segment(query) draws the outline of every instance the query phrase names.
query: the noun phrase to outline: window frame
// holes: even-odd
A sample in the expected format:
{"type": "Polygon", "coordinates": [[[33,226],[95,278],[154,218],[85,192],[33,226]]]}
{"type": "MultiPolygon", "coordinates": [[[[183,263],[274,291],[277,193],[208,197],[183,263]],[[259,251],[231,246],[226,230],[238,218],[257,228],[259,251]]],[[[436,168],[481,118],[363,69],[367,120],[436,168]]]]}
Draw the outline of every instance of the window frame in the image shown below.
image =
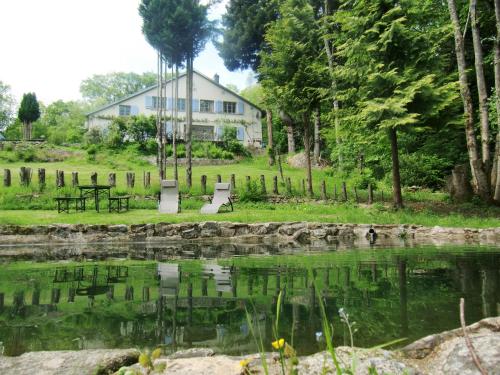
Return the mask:
{"type": "Polygon", "coordinates": [[[131,111],[132,107],[131,105],[127,105],[119,104],[119,116],[125,117],[127,116],[131,116],[131,111]]]}
{"type": "Polygon", "coordinates": [[[200,99],[200,104],[199,109],[200,107],[200,113],[214,113],[215,111],[215,101],[213,100],[200,99]],[[203,105],[209,104],[208,105],[208,110],[203,110],[205,109],[203,105]]]}
{"type": "Polygon", "coordinates": [[[222,109],[223,109],[222,113],[227,114],[237,114],[237,102],[227,101],[223,101],[223,104],[222,109]],[[229,111],[230,108],[232,108],[232,111],[229,111]],[[230,106],[232,107],[229,107],[230,106]]]}

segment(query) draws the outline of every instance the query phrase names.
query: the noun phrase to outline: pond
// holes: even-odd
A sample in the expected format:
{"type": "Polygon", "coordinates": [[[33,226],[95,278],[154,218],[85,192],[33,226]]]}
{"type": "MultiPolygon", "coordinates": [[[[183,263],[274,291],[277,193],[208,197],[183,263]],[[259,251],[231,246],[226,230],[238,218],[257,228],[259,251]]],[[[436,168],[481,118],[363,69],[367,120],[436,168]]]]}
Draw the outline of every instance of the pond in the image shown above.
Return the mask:
{"type": "Polygon", "coordinates": [[[87,248],[38,246],[32,247],[1,247],[0,253],[0,353],[11,357],[30,351],[105,348],[152,348],[162,345],[167,352],[194,347],[209,347],[220,353],[240,355],[258,351],[252,333],[260,334],[267,349],[271,348],[278,295],[282,294],[279,335],[292,344],[302,356],[324,349],[319,295],[326,306],[326,312],[334,327],[334,345],[350,345],[349,330],[339,317],[339,309],[344,308],[353,324],[355,346],[370,347],[401,338],[400,346],[427,335],[459,327],[458,305],[460,296],[466,298],[466,322],[471,323],[486,317],[498,315],[500,303],[500,248],[471,246],[350,249],[324,248],[311,250],[306,248],[280,249],[274,246],[244,245],[193,245],[148,247],[138,244],[122,246],[95,246],[87,248]]]}

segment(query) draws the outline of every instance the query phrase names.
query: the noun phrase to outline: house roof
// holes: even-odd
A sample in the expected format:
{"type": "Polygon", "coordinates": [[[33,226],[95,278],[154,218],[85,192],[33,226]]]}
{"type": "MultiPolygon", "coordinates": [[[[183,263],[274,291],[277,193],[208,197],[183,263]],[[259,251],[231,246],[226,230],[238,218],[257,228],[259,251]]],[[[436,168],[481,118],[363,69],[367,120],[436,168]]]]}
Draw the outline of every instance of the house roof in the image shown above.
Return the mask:
{"type": "MultiPolygon", "coordinates": [[[[149,91],[158,87],[156,83],[155,85],[146,88],[142,90],[111,103],[101,107],[93,111],[86,114],[87,117],[119,104],[124,102],[128,100],[141,95],[149,91]]],[[[217,82],[201,73],[195,70],[193,72],[203,78],[207,80],[211,83],[229,92],[234,95],[241,100],[263,112],[265,111],[242,96],[217,82]]],[[[176,79],[172,78],[168,80],[165,82],[167,83],[174,81],[176,79]]],[[[179,79],[186,75],[186,73],[179,74],[179,79]]]]}

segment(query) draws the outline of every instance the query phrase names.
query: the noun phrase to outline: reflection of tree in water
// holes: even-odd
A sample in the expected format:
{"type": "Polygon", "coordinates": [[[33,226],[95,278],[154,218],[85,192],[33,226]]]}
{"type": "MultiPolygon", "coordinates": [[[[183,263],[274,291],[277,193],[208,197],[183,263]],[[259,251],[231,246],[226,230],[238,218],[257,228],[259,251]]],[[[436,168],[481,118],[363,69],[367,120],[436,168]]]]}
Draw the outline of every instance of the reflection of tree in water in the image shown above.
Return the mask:
{"type": "Polygon", "coordinates": [[[454,254],[442,252],[386,252],[358,256],[332,253],[321,255],[317,260],[314,256],[289,257],[285,265],[279,257],[257,258],[237,258],[225,261],[183,261],[168,263],[128,261],[126,265],[90,264],[7,272],[0,275],[0,292],[4,293],[5,306],[0,317],[0,337],[5,337],[6,354],[18,354],[28,349],[65,349],[101,346],[110,347],[153,346],[160,344],[173,351],[181,348],[210,346],[231,354],[248,353],[256,350],[245,315],[245,306],[250,313],[254,329],[261,332],[266,345],[272,341],[272,323],[275,316],[278,293],[283,292],[280,335],[290,341],[293,332],[294,344],[301,354],[320,350],[323,344],[316,339],[321,326],[316,287],[325,302],[328,316],[332,318],[336,343],[349,343],[348,335],[338,316],[338,309],[343,306],[357,323],[359,334],[355,335],[355,345],[370,346],[402,337],[413,339],[441,330],[458,327],[457,302],[461,295],[467,299],[467,320],[471,322],[496,313],[499,296],[499,253],[454,254]],[[19,323],[31,328],[14,332],[19,323]]]}

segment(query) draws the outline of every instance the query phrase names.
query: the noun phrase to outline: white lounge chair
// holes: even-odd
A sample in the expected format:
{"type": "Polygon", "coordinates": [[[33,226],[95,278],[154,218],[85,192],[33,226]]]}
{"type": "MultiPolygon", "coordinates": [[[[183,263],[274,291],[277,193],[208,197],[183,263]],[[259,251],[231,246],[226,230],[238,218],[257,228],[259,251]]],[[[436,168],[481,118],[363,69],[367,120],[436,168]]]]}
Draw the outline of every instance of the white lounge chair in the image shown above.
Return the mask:
{"type": "Polygon", "coordinates": [[[159,212],[167,214],[176,214],[180,212],[180,196],[179,192],[178,181],[174,180],[161,180],[161,188],[159,206],[159,212]]]}
{"type": "Polygon", "coordinates": [[[220,208],[223,206],[230,206],[232,212],[233,211],[233,207],[231,199],[231,183],[216,183],[215,186],[213,198],[211,199],[210,203],[206,204],[202,207],[200,212],[203,214],[214,214],[218,213],[220,208]]]}

